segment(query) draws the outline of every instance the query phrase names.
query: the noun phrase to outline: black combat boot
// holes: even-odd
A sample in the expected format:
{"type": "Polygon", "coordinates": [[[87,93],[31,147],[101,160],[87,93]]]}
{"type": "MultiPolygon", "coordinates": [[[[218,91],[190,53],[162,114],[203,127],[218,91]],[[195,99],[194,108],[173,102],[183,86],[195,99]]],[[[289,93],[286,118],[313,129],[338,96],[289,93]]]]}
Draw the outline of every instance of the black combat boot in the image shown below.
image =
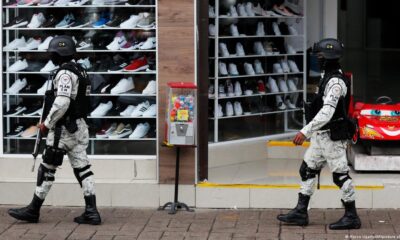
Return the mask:
{"type": "Polygon", "coordinates": [[[361,222],[359,217],[358,217],[355,205],[355,201],[347,202],[342,201],[345,207],[345,213],[343,217],[336,222],[329,225],[330,230],[340,230],[355,229],[359,229],[361,226],[361,222]]]}
{"type": "Polygon", "coordinates": [[[304,195],[301,193],[299,193],[299,197],[298,201],[297,206],[286,214],[281,214],[277,216],[277,219],[283,222],[300,226],[304,226],[308,225],[309,220],[308,215],[308,205],[310,200],[310,196],[304,195]]]}
{"type": "Polygon", "coordinates": [[[94,195],[89,195],[91,196],[86,196],[84,197],[86,206],[85,207],[85,211],[81,216],[74,218],[74,222],[81,224],[86,224],[97,225],[101,224],[101,218],[96,206],[96,196],[94,195]]]}
{"type": "Polygon", "coordinates": [[[9,215],[19,220],[25,221],[33,223],[37,223],[39,219],[40,215],[40,209],[44,201],[34,194],[33,198],[31,202],[28,206],[22,208],[18,208],[10,209],[8,211],[9,215]]]}

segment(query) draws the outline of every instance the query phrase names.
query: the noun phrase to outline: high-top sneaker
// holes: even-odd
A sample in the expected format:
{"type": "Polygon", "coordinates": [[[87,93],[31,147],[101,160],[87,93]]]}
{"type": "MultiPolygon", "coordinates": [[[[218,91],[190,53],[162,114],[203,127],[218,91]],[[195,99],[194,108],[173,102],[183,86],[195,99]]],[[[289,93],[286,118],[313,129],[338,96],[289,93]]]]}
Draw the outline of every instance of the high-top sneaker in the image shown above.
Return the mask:
{"type": "Polygon", "coordinates": [[[31,202],[28,206],[22,208],[18,208],[10,209],[8,210],[9,215],[19,220],[33,223],[37,223],[39,219],[40,215],[40,209],[44,201],[34,194],[33,198],[31,202]]]}
{"type": "Polygon", "coordinates": [[[297,206],[286,214],[281,214],[277,216],[277,219],[283,222],[300,226],[304,226],[308,225],[309,220],[308,215],[308,210],[307,210],[310,198],[310,196],[304,195],[300,192],[299,195],[297,206]]]}
{"type": "Polygon", "coordinates": [[[355,201],[347,202],[342,201],[345,207],[345,213],[343,217],[336,222],[329,225],[330,230],[340,230],[355,229],[359,229],[361,226],[361,221],[357,213],[355,205],[355,201]]]}
{"type": "Polygon", "coordinates": [[[91,196],[86,196],[84,197],[85,201],[85,211],[81,216],[74,218],[74,222],[78,223],[79,224],[86,224],[97,225],[101,224],[101,218],[96,205],[96,196],[94,195],[89,195],[91,196]]]}

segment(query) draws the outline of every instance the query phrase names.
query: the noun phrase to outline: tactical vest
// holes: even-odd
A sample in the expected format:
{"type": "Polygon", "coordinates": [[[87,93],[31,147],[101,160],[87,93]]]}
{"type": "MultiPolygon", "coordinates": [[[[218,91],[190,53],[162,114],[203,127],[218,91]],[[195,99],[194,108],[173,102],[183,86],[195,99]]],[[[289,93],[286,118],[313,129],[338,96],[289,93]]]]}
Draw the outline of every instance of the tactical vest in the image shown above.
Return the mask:
{"type": "Polygon", "coordinates": [[[83,67],[79,64],[71,62],[67,63],[64,63],[56,73],[63,70],[67,70],[72,72],[78,76],[78,91],[75,100],[71,99],[71,102],[67,111],[63,118],[70,118],[71,120],[75,120],[81,118],[86,119],[89,112],[90,104],[90,96],[89,96],[91,88],[91,84],[87,73],[83,67]]]}
{"type": "Polygon", "coordinates": [[[317,114],[322,108],[324,104],[323,95],[324,97],[325,90],[328,83],[332,78],[338,78],[343,80],[347,88],[347,92],[345,97],[341,96],[337,105],[333,116],[331,119],[321,130],[323,130],[331,128],[333,124],[337,124],[341,121],[344,121],[347,117],[350,101],[350,81],[339,71],[333,71],[335,72],[328,73],[324,75],[319,84],[318,92],[308,108],[308,113],[306,112],[306,120],[308,124],[317,114]]]}

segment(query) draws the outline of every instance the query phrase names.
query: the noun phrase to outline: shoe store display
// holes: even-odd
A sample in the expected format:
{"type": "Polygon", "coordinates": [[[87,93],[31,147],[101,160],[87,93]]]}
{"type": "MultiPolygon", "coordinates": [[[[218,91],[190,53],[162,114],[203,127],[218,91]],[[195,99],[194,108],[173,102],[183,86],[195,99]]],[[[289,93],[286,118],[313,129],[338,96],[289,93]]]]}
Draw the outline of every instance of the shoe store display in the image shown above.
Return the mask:
{"type": "Polygon", "coordinates": [[[42,25],[46,20],[43,13],[39,12],[41,13],[35,14],[33,15],[30,22],[27,26],[27,27],[32,29],[34,28],[38,28],[42,26],[42,25]]]}
{"type": "Polygon", "coordinates": [[[236,116],[238,116],[243,115],[243,110],[240,102],[236,101],[234,103],[234,111],[236,116]]]}
{"type": "Polygon", "coordinates": [[[215,95],[214,96],[215,90],[215,88],[213,84],[211,84],[210,86],[209,84],[208,93],[209,98],[213,98],[215,95]]]}
{"type": "Polygon", "coordinates": [[[90,116],[95,117],[99,117],[107,115],[108,111],[110,111],[113,107],[113,103],[110,101],[106,102],[108,103],[100,103],[90,114],[90,116]]]}
{"type": "Polygon", "coordinates": [[[272,27],[273,27],[273,31],[276,36],[281,36],[282,35],[278,25],[276,22],[273,22],[272,27]]]}
{"type": "Polygon", "coordinates": [[[18,125],[14,128],[15,129],[11,131],[6,134],[7,137],[20,137],[22,133],[23,133],[26,127],[23,125],[18,125]]]}
{"type": "Polygon", "coordinates": [[[133,117],[139,117],[143,116],[144,112],[145,112],[149,109],[150,105],[151,104],[147,101],[146,101],[144,102],[143,102],[137,105],[134,110],[131,114],[130,116],[133,117]]]}
{"type": "Polygon", "coordinates": [[[246,54],[244,50],[243,45],[239,42],[237,43],[236,44],[236,56],[246,56],[246,54]]]}
{"type": "Polygon", "coordinates": [[[57,24],[56,24],[55,28],[67,28],[74,24],[75,22],[75,18],[73,14],[71,13],[72,14],[68,14],[64,16],[63,20],[62,20],[57,24]]]}
{"type": "Polygon", "coordinates": [[[283,68],[282,70],[282,65],[279,63],[274,63],[273,66],[273,71],[274,73],[283,74],[284,72],[283,68]]]}
{"type": "Polygon", "coordinates": [[[23,46],[18,47],[18,50],[23,51],[25,50],[26,51],[37,49],[41,43],[41,39],[40,38],[38,39],[31,38],[26,42],[27,43],[23,46]]]}
{"type": "Polygon", "coordinates": [[[236,64],[232,63],[230,63],[229,66],[229,75],[232,76],[238,76],[239,74],[236,64]]]}
{"type": "Polygon", "coordinates": [[[238,81],[236,81],[234,85],[234,90],[235,96],[241,96],[243,93],[240,82],[238,81]]]}
{"type": "Polygon", "coordinates": [[[22,36],[21,38],[17,38],[12,41],[6,45],[3,49],[4,51],[8,51],[17,49],[23,47],[25,47],[27,44],[25,39],[26,38],[22,36]]]}
{"type": "Polygon", "coordinates": [[[152,104],[143,114],[143,117],[155,117],[157,112],[157,106],[156,104],[152,104]]]}
{"type": "Polygon", "coordinates": [[[284,73],[288,73],[290,72],[290,68],[289,67],[288,62],[282,59],[280,62],[281,67],[284,73]]]}
{"type": "Polygon", "coordinates": [[[102,12],[99,19],[92,24],[92,27],[96,28],[100,28],[105,27],[107,23],[111,20],[110,17],[110,13],[108,12],[102,12]]]}
{"type": "Polygon", "coordinates": [[[25,17],[23,17],[17,16],[8,23],[3,26],[6,28],[14,28],[23,27],[27,25],[29,24],[27,23],[29,23],[27,18],[25,17]]]}
{"type": "Polygon", "coordinates": [[[156,47],[156,38],[154,37],[150,37],[138,48],[141,50],[146,50],[155,49],[156,47]]]}
{"type": "Polygon", "coordinates": [[[234,91],[234,87],[231,81],[232,80],[227,79],[229,80],[226,80],[225,84],[225,88],[227,91],[227,96],[230,97],[234,97],[235,95],[234,91]]]}
{"type": "Polygon", "coordinates": [[[123,138],[130,135],[132,132],[132,128],[130,124],[124,125],[126,124],[120,123],[117,127],[108,137],[110,139],[118,139],[123,138]]]}
{"type": "Polygon", "coordinates": [[[216,33],[215,26],[214,24],[209,24],[209,35],[211,36],[215,36],[216,33]]]}
{"type": "Polygon", "coordinates": [[[89,57],[82,59],[80,59],[76,62],[81,65],[84,69],[88,70],[92,67],[91,63],[89,59],[89,57]]]}
{"type": "Polygon", "coordinates": [[[278,110],[283,111],[281,110],[286,110],[287,108],[280,95],[278,95],[274,98],[276,98],[276,106],[278,110]]]}
{"type": "Polygon", "coordinates": [[[256,35],[259,36],[265,36],[265,33],[264,26],[263,22],[258,22],[257,27],[256,35]]]}
{"type": "Polygon", "coordinates": [[[208,15],[210,18],[214,18],[215,16],[215,14],[214,7],[210,5],[208,7],[208,15]]]}
{"type": "Polygon", "coordinates": [[[120,28],[126,29],[133,28],[137,27],[137,25],[139,21],[141,18],[141,16],[139,15],[130,15],[130,17],[126,20],[120,23],[120,28]]]}
{"type": "Polygon", "coordinates": [[[143,58],[139,58],[132,61],[129,65],[124,68],[124,71],[132,72],[136,72],[146,70],[149,66],[146,57],[141,57],[143,58]]]}
{"type": "Polygon", "coordinates": [[[113,94],[119,94],[127,92],[135,88],[134,82],[132,77],[127,77],[129,78],[125,78],[121,79],[115,87],[111,89],[110,93],[113,94]]]}
{"type": "Polygon", "coordinates": [[[255,73],[258,74],[263,74],[265,73],[263,69],[262,64],[260,61],[261,60],[256,59],[254,62],[255,69],[255,73]]]}
{"type": "Polygon", "coordinates": [[[219,84],[218,91],[218,97],[225,97],[227,96],[225,92],[225,86],[223,84],[219,84]]]}
{"type": "Polygon", "coordinates": [[[42,106],[38,105],[40,106],[32,106],[32,107],[27,109],[27,110],[23,112],[23,116],[40,116],[42,114],[43,110],[42,106]]]}
{"type": "Polygon", "coordinates": [[[27,86],[27,82],[26,78],[22,78],[24,79],[17,79],[7,90],[6,88],[6,93],[11,94],[18,94],[21,90],[27,86]]]}
{"type": "Polygon", "coordinates": [[[44,67],[40,69],[40,72],[51,72],[59,68],[59,66],[57,66],[50,60],[49,60],[44,67]]]}
{"type": "Polygon", "coordinates": [[[251,83],[251,81],[247,80],[246,80],[244,84],[244,93],[246,96],[250,96],[254,94],[253,87],[251,83]]]}
{"type": "Polygon", "coordinates": [[[226,114],[226,116],[227,116],[229,117],[234,115],[234,109],[232,103],[228,101],[226,104],[225,110],[226,114]]]}
{"type": "Polygon", "coordinates": [[[37,90],[37,94],[40,95],[44,95],[46,91],[51,89],[52,82],[51,80],[47,80],[42,86],[43,87],[41,87],[37,90]]]}
{"type": "Polygon", "coordinates": [[[38,50],[43,51],[48,49],[49,45],[49,44],[54,37],[52,36],[48,36],[40,45],[39,43],[38,50]]]}
{"type": "Polygon", "coordinates": [[[290,68],[291,72],[295,73],[299,73],[300,71],[295,62],[296,61],[290,60],[288,60],[288,64],[290,68]]]}
{"type": "Polygon", "coordinates": [[[127,43],[126,39],[123,32],[121,31],[119,32],[118,32],[114,38],[114,40],[108,45],[105,47],[109,50],[115,51],[118,50],[127,43]]]}
{"type": "Polygon", "coordinates": [[[228,71],[225,63],[221,62],[219,62],[219,74],[222,76],[228,76],[228,71]]]}
{"type": "Polygon", "coordinates": [[[229,16],[232,17],[238,17],[239,15],[236,8],[234,7],[236,6],[231,5],[233,6],[230,6],[229,16]]]}
{"type": "Polygon", "coordinates": [[[110,125],[106,125],[97,132],[96,133],[96,138],[105,139],[103,138],[108,138],[117,128],[117,123],[113,123],[110,125]]]}
{"type": "Polygon", "coordinates": [[[18,105],[16,106],[11,106],[10,110],[6,111],[5,114],[7,116],[14,116],[19,115],[28,109],[24,106],[22,105],[18,105]]]}
{"type": "Polygon", "coordinates": [[[223,117],[224,116],[223,112],[222,108],[223,109],[221,105],[219,103],[218,106],[217,113],[214,113],[214,115],[217,115],[219,117],[223,117]]]}
{"type": "Polygon", "coordinates": [[[254,47],[253,49],[255,54],[258,55],[267,55],[267,54],[264,48],[262,43],[259,41],[258,41],[254,43],[254,47]]]}
{"type": "Polygon", "coordinates": [[[252,65],[253,64],[248,63],[244,63],[244,67],[246,75],[256,75],[256,73],[252,65]]]}
{"type": "Polygon", "coordinates": [[[246,13],[245,5],[240,3],[238,4],[237,5],[237,11],[239,14],[239,16],[243,17],[247,17],[248,15],[247,11],[246,13]]]}
{"type": "Polygon", "coordinates": [[[142,94],[147,95],[152,95],[156,94],[156,82],[155,80],[151,80],[147,85],[142,92],[142,94]]]}
{"type": "Polygon", "coordinates": [[[235,24],[231,24],[230,27],[230,32],[231,36],[239,37],[238,36],[240,35],[237,27],[235,24]]]}
{"type": "Polygon", "coordinates": [[[26,59],[22,59],[24,60],[19,60],[14,63],[8,68],[8,72],[18,72],[24,70],[29,67],[29,66],[26,59]]]}
{"type": "Polygon", "coordinates": [[[265,87],[263,80],[258,80],[257,83],[257,89],[258,93],[263,94],[267,93],[266,92],[265,87]]]}
{"type": "Polygon", "coordinates": [[[139,14],[140,19],[139,20],[137,23],[137,27],[142,28],[150,28],[154,27],[155,23],[155,17],[153,13],[144,12],[139,14]]]}
{"type": "Polygon", "coordinates": [[[220,56],[223,57],[228,57],[230,56],[229,52],[227,48],[227,45],[225,43],[221,43],[219,44],[219,48],[220,56]]]}
{"type": "Polygon", "coordinates": [[[255,13],[253,9],[254,9],[253,3],[251,2],[247,2],[245,8],[246,12],[249,17],[255,17],[255,13]]]}
{"type": "Polygon", "coordinates": [[[271,77],[270,78],[269,76],[268,81],[266,85],[270,92],[273,93],[278,93],[280,92],[277,84],[275,79],[271,77]]]}

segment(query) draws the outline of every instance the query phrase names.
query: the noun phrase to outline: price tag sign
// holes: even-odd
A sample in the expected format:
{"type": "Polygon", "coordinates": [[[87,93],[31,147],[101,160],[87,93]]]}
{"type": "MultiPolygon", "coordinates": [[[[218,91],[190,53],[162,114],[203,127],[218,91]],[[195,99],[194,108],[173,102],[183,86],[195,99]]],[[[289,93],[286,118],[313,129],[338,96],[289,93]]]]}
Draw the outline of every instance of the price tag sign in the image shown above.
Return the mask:
{"type": "Polygon", "coordinates": [[[187,122],[189,119],[189,111],[187,110],[178,110],[177,115],[177,121],[182,121],[187,122]]]}

